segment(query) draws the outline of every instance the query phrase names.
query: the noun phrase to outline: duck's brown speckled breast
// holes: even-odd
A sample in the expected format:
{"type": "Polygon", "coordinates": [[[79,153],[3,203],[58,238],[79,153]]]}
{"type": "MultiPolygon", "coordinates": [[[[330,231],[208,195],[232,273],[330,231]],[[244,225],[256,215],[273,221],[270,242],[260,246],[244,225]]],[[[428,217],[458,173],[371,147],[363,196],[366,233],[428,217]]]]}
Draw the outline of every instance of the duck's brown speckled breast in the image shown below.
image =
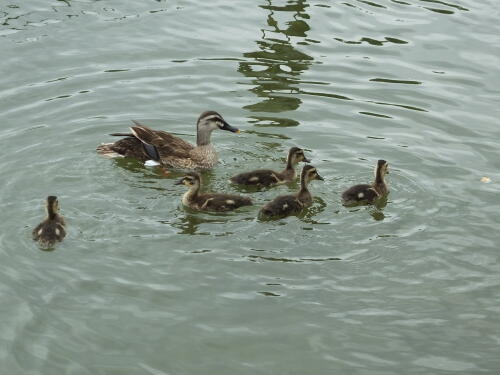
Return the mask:
{"type": "Polygon", "coordinates": [[[198,146],[192,149],[187,158],[171,158],[170,160],[166,160],[167,163],[173,167],[185,169],[211,169],[217,164],[218,160],[217,154],[213,145],[209,144],[209,145],[198,146]]]}

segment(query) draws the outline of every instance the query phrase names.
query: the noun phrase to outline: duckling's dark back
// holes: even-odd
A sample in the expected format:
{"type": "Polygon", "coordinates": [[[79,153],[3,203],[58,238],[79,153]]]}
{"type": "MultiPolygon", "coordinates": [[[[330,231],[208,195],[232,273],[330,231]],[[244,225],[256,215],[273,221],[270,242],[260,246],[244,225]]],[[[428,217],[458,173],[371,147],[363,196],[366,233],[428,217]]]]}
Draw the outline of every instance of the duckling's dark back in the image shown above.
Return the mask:
{"type": "Polygon", "coordinates": [[[227,211],[233,210],[238,208],[244,206],[252,205],[253,203],[251,199],[247,197],[237,195],[227,194],[215,194],[201,194],[196,198],[198,206],[203,209],[222,212],[227,211]]]}
{"type": "Polygon", "coordinates": [[[351,187],[342,193],[342,198],[345,204],[350,204],[360,202],[372,202],[377,199],[379,195],[372,185],[366,184],[360,184],[351,187]]]}
{"type": "Polygon", "coordinates": [[[261,170],[256,170],[239,174],[235,176],[231,177],[230,181],[235,184],[248,185],[254,185],[269,186],[278,183],[279,181],[275,174],[279,173],[269,169],[263,169],[261,170]]]}
{"type": "Polygon", "coordinates": [[[64,226],[64,221],[58,216],[54,219],[46,219],[35,228],[32,233],[33,239],[39,243],[40,247],[46,249],[50,248],[54,246],[56,242],[62,241],[66,234],[64,226]]]}
{"type": "Polygon", "coordinates": [[[303,204],[299,201],[297,197],[293,195],[285,195],[276,197],[273,201],[266,204],[260,211],[259,215],[262,217],[281,217],[294,214],[299,212],[303,209],[303,204]]]}

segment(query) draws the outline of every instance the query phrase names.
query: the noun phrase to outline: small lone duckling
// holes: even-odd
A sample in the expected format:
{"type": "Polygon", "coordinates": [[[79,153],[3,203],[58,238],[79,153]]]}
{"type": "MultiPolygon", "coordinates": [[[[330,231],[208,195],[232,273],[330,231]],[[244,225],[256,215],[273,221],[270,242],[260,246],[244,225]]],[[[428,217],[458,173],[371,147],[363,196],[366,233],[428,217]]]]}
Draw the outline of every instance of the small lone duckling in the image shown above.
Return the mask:
{"type": "Polygon", "coordinates": [[[46,202],[47,218],[35,227],[32,233],[33,240],[37,241],[40,247],[44,249],[51,249],[57,241],[62,241],[66,234],[65,227],[65,220],[59,213],[59,204],[56,196],[48,196],[46,202]]]}
{"type": "Polygon", "coordinates": [[[310,165],[305,165],[302,170],[300,182],[301,184],[300,190],[295,195],[284,195],[276,197],[274,200],[268,203],[261,209],[259,214],[262,218],[277,217],[284,217],[286,216],[300,213],[304,208],[309,207],[312,203],[312,196],[308,189],[308,184],[314,180],[325,180],[318,173],[316,168],[310,165]]]}
{"type": "Polygon", "coordinates": [[[233,210],[243,206],[253,205],[253,201],[249,198],[238,195],[215,193],[200,193],[202,183],[200,174],[196,172],[189,172],[175,184],[178,185],[184,184],[190,188],[182,197],[182,203],[189,208],[200,211],[212,211],[221,212],[233,210]]]}
{"type": "Polygon", "coordinates": [[[268,169],[253,170],[253,171],[242,173],[232,177],[229,181],[235,184],[259,186],[263,186],[268,187],[274,185],[291,182],[296,178],[295,167],[300,162],[310,162],[310,160],[305,157],[303,149],[296,147],[291,147],[288,153],[286,168],[283,171],[279,172],[268,169]]]}
{"type": "Polygon", "coordinates": [[[375,170],[375,181],[371,184],[361,184],[353,186],[342,193],[343,205],[351,205],[359,203],[366,203],[370,204],[387,194],[388,194],[389,190],[384,178],[386,173],[388,175],[388,163],[384,160],[378,160],[375,170]]]}

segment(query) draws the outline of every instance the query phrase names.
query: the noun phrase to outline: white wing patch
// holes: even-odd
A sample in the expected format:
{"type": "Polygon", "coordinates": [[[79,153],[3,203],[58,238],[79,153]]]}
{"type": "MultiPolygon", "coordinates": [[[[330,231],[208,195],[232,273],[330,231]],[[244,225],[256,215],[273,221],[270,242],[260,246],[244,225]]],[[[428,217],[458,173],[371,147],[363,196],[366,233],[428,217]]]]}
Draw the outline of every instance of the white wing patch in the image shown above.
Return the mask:
{"type": "Polygon", "coordinates": [[[43,228],[39,229],[39,231],[37,233],[39,236],[42,235],[43,231],[43,228]]]}
{"type": "Polygon", "coordinates": [[[162,165],[158,162],[153,160],[148,160],[143,164],[146,166],[157,166],[162,165]]]}
{"type": "Polygon", "coordinates": [[[289,207],[289,206],[286,202],[283,206],[283,209],[285,209],[289,207]]]}
{"type": "Polygon", "coordinates": [[[259,177],[255,176],[252,177],[248,180],[251,182],[255,182],[259,181],[259,177]]]}
{"type": "Polygon", "coordinates": [[[60,235],[60,231],[59,228],[56,228],[55,231],[56,236],[59,236],[60,235]]]}
{"type": "Polygon", "coordinates": [[[358,193],[357,197],[360,199],[364,198],[364,194],[365,193],[361,192],[359,193],[358,193]]]}
{"type": "Polygon", "coordinates": [[[234,202],[236,201],[230,199],[226,200],[226,203],[229,205],[233,205],[236,203],[234,202]]]}

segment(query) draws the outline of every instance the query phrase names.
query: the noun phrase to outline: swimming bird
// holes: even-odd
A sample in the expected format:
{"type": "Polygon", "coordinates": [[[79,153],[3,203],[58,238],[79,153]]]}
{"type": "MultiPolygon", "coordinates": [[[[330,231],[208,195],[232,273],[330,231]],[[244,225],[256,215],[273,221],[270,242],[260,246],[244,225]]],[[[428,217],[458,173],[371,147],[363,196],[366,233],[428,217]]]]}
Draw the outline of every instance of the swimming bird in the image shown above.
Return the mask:
{"type": "Polygon", "coordinates": [[[219,113],[212,111],[204,111],[197,120],[197,138],[196,147],[180,138],[164,131],[152,129],[133,120],[135,126],[130,127],[131,133],[113,133],[112,136],[126,136],[116,142],[103,144],[97,147],[97,152],[102,155],[113,158],[118,157],[134,158],[143,162],[153,160],[166,167],[190,169],[209,169],[215,166],[218,160],[216,151],[211,142],[211,135],[214,130],[219,129],[239,133],[238,129],[228,124],[219,113]]]}
{"type": "Polygon", "coordinates": [[[282,217],[300,213],[304,208],[309,207],[312,203],[312,196],[308,189],[308,184],[314,180],[325,180],[318,173],[316,168],[310,165],[307,165],[303,167],[300,180],[301,184],[299,191],[293,195],[284,195],[276,197],[275,199],[268,203],[260,210],[259,214],[261,218],[282,217]]]}
{"type": "Polygon", "coordinates": [[[303,149],[296,147],[291,147],[288,153],[287,162],[285,169],[279,172],[268,169],[260,169],[242,173],[235,176],[231,177],[230,182],[243,185],[266,186],[270,186],[278,184],[287,183],[293,181],[295,178],[295,167],[300,162],[310,162],[310,160],[305,157],[303,149]]]}
{"type": "Polygon", "coordinates": [[[240,207],[254,204],[250,198],[238,195],[215,193],[201,193],[202,183],[200,174],[196,172],[189,172],[175,184],[178,185],[184,184],[190,188],[182,197],[182,203],[189,208],[200,211],[216,211],[220,212],[233,210],[240,207]]]}
{"type": "Polygon", "coordinates": [[[343,205],[352,205],[358,203],[372,203],[387,194],[388,194],[389,190],[385,180],[385,174],[388,174],[388,163],[384,160],[378,160],[375,170],[375,181],[371,184],[361,184],[353,186],[342,193],[343,205]]]}
{"type": "Polygon", "coordinates": [[[56,196],[48,196],[46,202],[47,218],[35,227],[32,233],[33,240],[37,241],[42,248],[47,250],[53,247],[57,241],[62,241],[66,234],[65,227],[65,220],[59,213],[59,204],[56,196]]]}

